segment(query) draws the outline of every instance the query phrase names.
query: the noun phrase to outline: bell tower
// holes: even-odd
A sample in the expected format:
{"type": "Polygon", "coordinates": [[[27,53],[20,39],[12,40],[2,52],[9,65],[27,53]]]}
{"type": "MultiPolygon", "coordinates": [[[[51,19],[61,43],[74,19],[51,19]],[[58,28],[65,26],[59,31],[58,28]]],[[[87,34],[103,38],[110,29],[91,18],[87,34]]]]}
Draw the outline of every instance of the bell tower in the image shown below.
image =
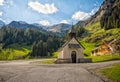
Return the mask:
{"type": "Polygon", "coordinates": [[[73,24],[68,33],[68,40],[72,39],[73,37],[76,38],[76,34],[73,24]]]}

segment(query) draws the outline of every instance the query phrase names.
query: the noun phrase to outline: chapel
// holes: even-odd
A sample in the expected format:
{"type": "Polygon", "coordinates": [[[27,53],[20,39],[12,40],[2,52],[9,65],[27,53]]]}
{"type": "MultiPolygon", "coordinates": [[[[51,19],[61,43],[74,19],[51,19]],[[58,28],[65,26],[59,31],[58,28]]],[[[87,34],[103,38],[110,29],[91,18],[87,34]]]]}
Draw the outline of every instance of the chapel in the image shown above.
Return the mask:
{"type": "Polygon", "coordinates": [[[58,51],[58,60],[57,58],[56,63],[73,63],[88,62],[92,60],[90,59],[85,59],[84,56],[84,52],[83,54],[84,49],[85,49],[82,45],[78,40],[76,36],[76,32],[73,26],[72,26],[69,31],[68,33],[68,37],[66,38],[68,38],[65,44],[63,44],[63,45],[58,51]]]}

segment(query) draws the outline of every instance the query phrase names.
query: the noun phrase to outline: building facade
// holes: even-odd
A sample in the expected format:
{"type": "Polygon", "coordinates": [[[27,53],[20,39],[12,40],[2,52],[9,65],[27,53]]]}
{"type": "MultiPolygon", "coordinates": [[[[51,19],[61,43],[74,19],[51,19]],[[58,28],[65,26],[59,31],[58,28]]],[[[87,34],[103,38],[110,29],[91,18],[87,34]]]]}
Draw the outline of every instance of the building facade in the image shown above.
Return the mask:
{"type": "Polygon", "coordinates": [[[114,39],[107,41],[103,41],[100,46],[96,48],[91,51],[91,56],[97,56],[109,54],[120,54],[120,39],[114,39]]]}

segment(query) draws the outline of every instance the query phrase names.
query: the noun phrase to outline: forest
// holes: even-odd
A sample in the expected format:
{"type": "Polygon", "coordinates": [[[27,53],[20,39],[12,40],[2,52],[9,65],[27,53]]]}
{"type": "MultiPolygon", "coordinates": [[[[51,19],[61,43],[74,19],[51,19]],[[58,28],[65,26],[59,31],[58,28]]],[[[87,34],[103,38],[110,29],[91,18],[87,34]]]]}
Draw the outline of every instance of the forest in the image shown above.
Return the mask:
{"type": "Polygon", "coordinates": [[[59,48],[63,43],[63,38],[60,37],[50,33],[46,31],[44,31],[38,28],[29,28],[23,29],[25,28],[18,28],[5,26],[1,28],[0,29],[0,44],[2,45],[2,49],[5,49],[9,47],[9,45],[13,44],[17,44],[16,43],[20,45],[24,44],[25,45],[33,45],[32,47],[32,51],[28,54],[32,57],[38,57],[51,56],[51,54],[59,48]]]}

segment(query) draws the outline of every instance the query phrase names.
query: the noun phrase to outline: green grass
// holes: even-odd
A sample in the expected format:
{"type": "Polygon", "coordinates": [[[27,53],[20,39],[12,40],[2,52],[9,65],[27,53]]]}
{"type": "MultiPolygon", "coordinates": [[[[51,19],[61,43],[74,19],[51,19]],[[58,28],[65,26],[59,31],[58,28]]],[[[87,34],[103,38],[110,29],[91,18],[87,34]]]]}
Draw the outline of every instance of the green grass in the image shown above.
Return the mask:
{"type": "Polygon", "coordinates": [[[91,57],[93,62],[102,62],[115,60],[120,60],[120,54],[118,55],[107,55],[99,56],[95,56],[91,57]]]}
{"type": "Polygon", "coordinates": [[[120,64],[116,64],[118,65],[115,65],[109,68],[105,68],[100,71],[109,78],[117,82],[120,82],[120,64]]]}
{"type": "Polygon", "coordinates": [[[120,38],[120,29],[118,28],[111,29],[107,30],[102,29],[100,25],[100,22],[96,22],[98,23],[95,23],[91,25],[85,27],[85,28],[88,32],[86,36],[81,40],[86,41],[93,42],[97,43],[94,45],[99,45],[100,44],[102,40],[110,40],[114,38],[120,38]],[[97,37],[98,39],[98,37],[102,39],[95,40],[97,37]]]}
{"type": "Polygon", "coordinates": [[[55,59],[51,58],[50,59],[43,61],[40,62],[40,64],[54,64],[55,59]]]}
{"type": "Polygon", "coordinates": [[[31,46],[22,45],[14,44],[12,45],[10,45],[9,48],[5,49],[2,49],[0,52],[0,60],[10,60],[23,59],[27,58],[28,53],[32,50],[31,49],[30,50],[31,46]]]}
{"type": "Polygon", "coordinates": [[[95,23],[91,25],[84,27],[92,33],[96,32],[100,30],[101,30],[100,22],[96,22],[98,23],[95,23]]]}
{"type": "Polygon", "coordinates": [[[92,43],[82,42],[84,41],[80,42],[85,48],[84,53],[88,55],[89,56],[90,56],[91,50],[95,48],[95,47],[94,43],[92,43]]]}
{"type": "Polygon", "coordinates": [[[52,56],[53,58],[57,58],[58,56],[58,52],[53,52],[52,56]]]}

